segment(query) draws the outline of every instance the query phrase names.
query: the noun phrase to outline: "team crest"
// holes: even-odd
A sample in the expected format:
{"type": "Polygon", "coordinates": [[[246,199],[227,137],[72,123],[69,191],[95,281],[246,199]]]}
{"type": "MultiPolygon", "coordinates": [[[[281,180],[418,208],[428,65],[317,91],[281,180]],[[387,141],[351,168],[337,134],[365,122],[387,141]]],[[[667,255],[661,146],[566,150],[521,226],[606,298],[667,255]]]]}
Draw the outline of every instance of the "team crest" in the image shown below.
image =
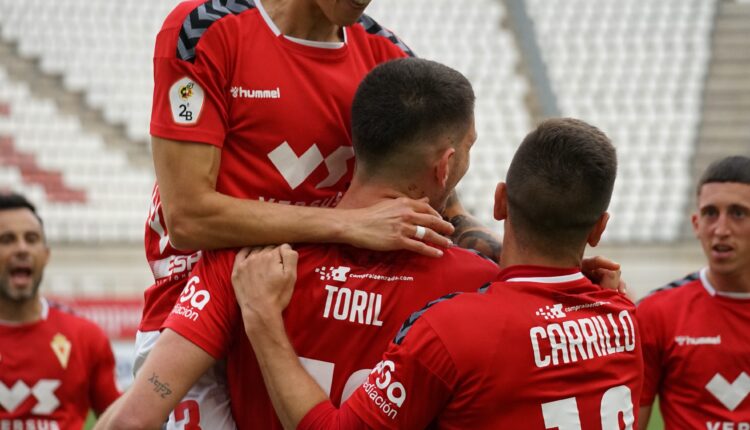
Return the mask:
{"type": "Polygon", "coordinates": [[[63,369],[66,369],[69,361],[70,354],[72,347],[71,342],[62,334],[58,332],[53,338],[50,344],[52,349],[59,361],[63,369]]]}
{"type": "Polygon", "coordinates": [[[188,77],[183,77],[174,83],[169,90],[169,97],[172,116],[175,123],[181,125],[193,125],[197,124],[202,108],[204,100],[204,92],[200,85],[188,77]]]}

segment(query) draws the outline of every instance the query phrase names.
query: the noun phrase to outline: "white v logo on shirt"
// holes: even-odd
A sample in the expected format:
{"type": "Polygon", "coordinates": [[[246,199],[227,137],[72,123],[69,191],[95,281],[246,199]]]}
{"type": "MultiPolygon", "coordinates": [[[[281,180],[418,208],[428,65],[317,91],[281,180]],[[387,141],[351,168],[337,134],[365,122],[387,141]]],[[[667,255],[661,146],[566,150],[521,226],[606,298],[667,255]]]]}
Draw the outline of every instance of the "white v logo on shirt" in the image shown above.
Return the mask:
{"type": "Polygon", "coordinates": [[[728,410],[733,411],[750,393],[750,376],[743,371],[735,380],[731,385],[721,374],[717,373],[706,386],[706,389],[718,399],[728,410]]]}

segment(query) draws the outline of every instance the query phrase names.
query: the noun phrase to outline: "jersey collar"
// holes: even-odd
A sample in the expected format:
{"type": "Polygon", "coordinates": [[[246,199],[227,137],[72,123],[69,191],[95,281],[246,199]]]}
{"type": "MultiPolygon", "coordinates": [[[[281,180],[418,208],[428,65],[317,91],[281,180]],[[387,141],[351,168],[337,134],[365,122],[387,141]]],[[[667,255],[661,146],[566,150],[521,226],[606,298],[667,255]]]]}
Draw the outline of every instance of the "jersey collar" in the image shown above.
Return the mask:
{"type": "Polygon", "coordinates": [[[277,25],[273,21],[264,8],[260,0],[255,0],[255,4],[267,26],[271,29],[275,36],[282,36],[286,39],[297,44],[316,48],[331,49],[338,49],[344,46],[347,41],[347,27],[342,28],[344,42],[330,42],[314,41],[283,35],[277,25]]]}
{"type": "Polygon", "coordinates": [[[711,296],[715,296],[727,298],[731,299],[750,300],[750,293],[736,292],[730,292],[718,291],[711,283],[707,275],[708,271],[708,268],[703,268],[700,272],[700,277],[702,285],[711,296]]]}
{"type": "Polygon", "coordinates": [[[523,282],[553,284],[559,284],[587,280],[578,267],[564,268],[555,268],[539,266],[521,265],[509,267],[501,271],[498,277],[498,281],[505,282],[523,282]]]}

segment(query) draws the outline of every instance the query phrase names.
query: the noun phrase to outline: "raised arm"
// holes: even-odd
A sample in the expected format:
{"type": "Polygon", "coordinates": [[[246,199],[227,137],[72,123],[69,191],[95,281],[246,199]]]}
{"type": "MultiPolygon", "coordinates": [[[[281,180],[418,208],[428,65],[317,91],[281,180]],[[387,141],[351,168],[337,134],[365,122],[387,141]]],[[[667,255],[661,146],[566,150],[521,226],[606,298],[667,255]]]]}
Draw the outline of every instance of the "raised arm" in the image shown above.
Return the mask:
{"type": "Polygon", "coordinates": [[[153,137],[153,157],[165,220],[170,234],[170,242],[179,249],[210,249],[289,242],[344,243],[375,250],[407,249],[429,256],[441,256],[440,251],[414,238],[417,226],[425,226],[427,230],[424,240],[435,245],[448,246],[450,241],[442,236],[453,233],[453,227],[423,200],[418,201],[402,198],[383,202],[369,208],[345,210],[297,206],[233,198],[216,191],[216,181],[221,158],[220,150],[213,145],[175,141],[153,137]]]}

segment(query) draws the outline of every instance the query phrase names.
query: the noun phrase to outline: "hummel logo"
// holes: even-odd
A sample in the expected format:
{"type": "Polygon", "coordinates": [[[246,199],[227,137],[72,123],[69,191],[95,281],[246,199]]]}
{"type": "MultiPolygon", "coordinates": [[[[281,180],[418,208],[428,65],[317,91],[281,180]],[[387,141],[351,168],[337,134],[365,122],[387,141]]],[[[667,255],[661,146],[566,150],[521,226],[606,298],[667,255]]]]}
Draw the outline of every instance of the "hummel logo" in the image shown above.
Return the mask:
{"type": "Polygon", "coordinates": [[[240,86],[235,86],[230,89],[233,98],[242,98],[265,99],[280,99],[281,95],[280,88],[262,90],[254,89],[246,89],[240,86]]]}
{"type": "Polygon", "coordinates": [[[721,345],[721,335],[716,336],[697,337],[685,336],[676,336],[675,341],[679,346],[683,346],[690,345],[688,346],[697,345],[721,345]]]}
{"type": "Polygon", "coordinates": [[[721,374],[717,373],[706,386],[706,389],[718,399],[727,409],[731,411],[735,410],[740,403],[750,394],[750,376],[743,372],[730,384],[721,374]]]}
{"type": "Polygon", "coordinates": [[[293,190],[302,184],[324,161],[330,175],[316,185],[318,189],[334,185],[347,173],[347,161],[355,155],[351,146],[341,146],[324,159],[317,145],[313,144],[305,153],[298,157],[287,142],[285,141],[267,155],[270,160],[288,183],[293,190]]]}

